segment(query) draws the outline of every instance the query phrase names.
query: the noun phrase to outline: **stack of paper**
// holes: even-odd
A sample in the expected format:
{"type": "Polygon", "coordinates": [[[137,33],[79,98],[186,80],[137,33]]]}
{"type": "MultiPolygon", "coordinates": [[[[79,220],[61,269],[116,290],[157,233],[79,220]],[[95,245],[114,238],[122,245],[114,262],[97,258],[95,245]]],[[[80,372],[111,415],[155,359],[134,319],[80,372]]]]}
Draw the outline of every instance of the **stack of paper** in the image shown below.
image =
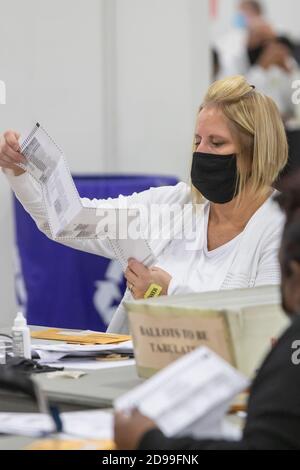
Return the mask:
{"type": "Polygon", "coordinates": [[[133,358],[133,346],[132,341],[126,341],[121,343],[96,345],[88,345],[61,343],[34,343],[32,346],[32,352],[40,358],[40,362],[47,365],[61,366],[70,369],[99,369],[130,365],[136,364],[133,358]]]}
{"type": "MultiPolygon", "coordinates": [[[[69,412],[63,413],[60,415],[63,425],[63,433],[61,438],[73,437],[89,439],[104,439],[111,440],[113,437],[113,414],[101,411],[85,411],[83,412],[69,412]]],[[[56,432],[53,421],[50,415],[38,413],[0,413],[0,432],[6,434],[19,435],[37,437],[44,436],[56,432]]]]}

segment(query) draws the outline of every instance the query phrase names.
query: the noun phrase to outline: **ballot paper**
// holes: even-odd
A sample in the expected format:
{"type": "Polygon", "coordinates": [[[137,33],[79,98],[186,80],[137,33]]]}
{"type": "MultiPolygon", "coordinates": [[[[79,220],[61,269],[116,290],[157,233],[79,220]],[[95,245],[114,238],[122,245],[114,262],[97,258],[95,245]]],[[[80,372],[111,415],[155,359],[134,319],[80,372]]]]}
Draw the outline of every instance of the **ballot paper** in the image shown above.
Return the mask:
{"type": "Polygon", "coordinates": [[[144,383],[128,393],[118,398],[114,404],[115,408],[129,414],[134,407],[154,421],[167,437],[191,435],[197,438],[217,438],[222,437],[224,416],[234,398],[239,393],[247,388],[249,381],[229,364],[206,347],[202,347],[176,361],[144,383]]]}
{"type": "MultiPolygon", "coordinates": [[[[113,440],[113,415],[107,412],[92,410],[94,411],[65,412],[60,415],[63,426],[63,432],[61,439],[73,437],[88,439],[101,439],[113,440]]],[[[0,413],[0,433],[36,437],[41,437],[56,432],[52,418],[48,414],[36,413],[0,413]]]]}
{"type": "Polygon", "coordinates": [[[38,356],[41,364],[52,366],[52,365],[63,367],[66,369],[88,369],[92,370],[117,367],[121,367],[127,365],[132,365],[136,362],[132,359],[133,353],[133,345],[131,340],[117,344],[101,345],[83,345],[63,343],[40,343],[36,342],[31,346],[33,357],[38,356]],[[107,356],[120,355],[120,358],[108,360],[107,356]],[[98,361],[95,359],[103,359],[98,361]],[[122,356],[125,356],[124,360],[122,356]]]}
{"type": "Polygon", "coordinates": [[[69,239],[103,239],[108,240],[116,257],[121,263],[123,268],[127,267],[128,258],[134,258],[148,266],[154,265],[155,258],[147,241],[140,232],[135,232],[132,227],[140,226],[139,221],[140,213],[137,208],[113,208],[109,203],[103,202],[103,208],[84,207],[79,195],[62,151],[42,126],[38,122],[31,131],[20,138],[20,150],[27,160],[25,164],[18,165],[26,170],[41,186],[44,204],[47,215],[47,226],[54,240],[69,239]]]}

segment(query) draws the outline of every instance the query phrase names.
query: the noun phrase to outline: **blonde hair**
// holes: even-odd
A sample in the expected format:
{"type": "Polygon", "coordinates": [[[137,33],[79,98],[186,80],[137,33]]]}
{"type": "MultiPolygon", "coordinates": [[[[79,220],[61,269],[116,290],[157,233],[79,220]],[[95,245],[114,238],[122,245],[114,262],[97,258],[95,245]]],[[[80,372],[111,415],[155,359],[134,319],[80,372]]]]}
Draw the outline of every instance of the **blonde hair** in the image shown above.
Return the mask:
{"type": "MultiPolygon", "coordinates": [[[[227,119],[232,136],[237,149],[237,157],[238,181],[236,191],[239,203],[247,188],[253,198],[263,197],[268,192],[288,162],[288,144],[283,122],[276,104],[271,98],[256,91],[254,87],[249,84],[243,76],[235,76],[214,82],[209,88],[199,112],[208,106],[217,107],[227,119]]],[[[193,188],[194,197],[198,203],[202,197],[197,190],[193,188]]],[[[196,147],[194,142],[194,151],[196,147]]]]}

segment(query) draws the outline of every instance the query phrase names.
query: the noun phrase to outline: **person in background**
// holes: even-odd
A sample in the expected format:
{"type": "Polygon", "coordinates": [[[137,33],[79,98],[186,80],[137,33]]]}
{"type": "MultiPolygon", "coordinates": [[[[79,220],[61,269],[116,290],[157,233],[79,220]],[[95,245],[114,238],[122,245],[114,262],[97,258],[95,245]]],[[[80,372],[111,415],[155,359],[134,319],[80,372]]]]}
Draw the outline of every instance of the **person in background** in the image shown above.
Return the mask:
{"type": "Polygon", "coordinates": [[[251,66],[256,62],[258,57],[265,42],[275,38],[276,34],[273,28],[265,18],[263,8],[260,2],[253,0],[242,0],[239,4],[233,20],[233,27],[231,31],[217,40],[214,47],[219,56],[220,68],[217,78],[221,79],[227,76],[238,74],[246,74],[251,66]]]}
{"type": "Polygon", "coordinates": [[[284,37],[277,37],[268,41],[262,46],[254,64],[247,73],[247,79],[256,86],[259,91],[271,97],[276,103],[280,111],[282,117],[285,122],[295,117],[295,106],[292,101],[292,94],[293,90],[292,85],[295,80],[300,78],[300,70],[298,65],[294,58],[294,45],[288,38],[284,37]]]}
{"type": "Polygon", "coordinates": [[[246,424],[241,440],[233,442],[226,440],[196,440],[190,437],[174,438],[168,438],[156,427],[155,423],[135,410],[130,417],[119,412],[115,416],[115,440],[119,450],[131,450],[135,449],[146,450],[300,450],[300,295],[300,172],[294,178],[287,183],[282,194],[278,197],[278,201],[286,216],[286,223],[283,235],[280,253],[280,260],[282,275],[282,307],[291,320],[291,325],[279,340],[262,365],[251,387],[246,424]]]}
{"type": "Polygon", "coordinates": [[[263,8],[259,1],[249,0],[243,0],[239,6],[240,14],[244,19],[247,30],[247,53],[250,65],[256,62],[258,56],[261,48],[265,42],[274,39],[276,34],[270,23],[265,18],[263,8]]]}
{"type": "MultiPolygon", "coordinates": [[[[288,153],[286,133],[276,105],[271,99],[259,93],[241,75],[211,84],[197,117],[190,185],[183,182],[174,187],[153,188],[147,191],[127,197],[120,195],[117,199],[101,200],[82,199],[83,206],[104,209],[108,206],[115,208],[142,208],[147,217],[141,218],[141,232],[148,235],[148,242],[156,258],[156,265],[149,268],[136,260],[130,260],[125,273],[128,288],[123,300],[142,299],[153,285],[160,290],[160,295],[171,295],[239,288],[250,288],[262,285],[280,283],[280,272],[277,257],[284,221],[281,212],[273,200],[274,193],[273,184],[287,163],[288,153]],[[167,227],[167,238],[164,229],[168,215],[175,208],[181,219],[179,234],[172,232],[172,227],[167,227]],[[161,217],[152,217],[154,209],[161,212],[161,217]],[[182,216],[186,229],[182,232],[182,216]]],[[[18,133],[6,132],[0,145],[0,163],[16,196],[35,221],[40,230],[51,238],[41,188],[31,176],[15,165],[23,159],[19,152],[18,133]]],[[[114,259],[115,254],[108,239],[99,239],[91,240],[61,240],[65,244],[79,250],[114,259]]],[[[108,328],[109,333],[128,333],[129,327],[125,309],[122,301],[108,328]]]]}

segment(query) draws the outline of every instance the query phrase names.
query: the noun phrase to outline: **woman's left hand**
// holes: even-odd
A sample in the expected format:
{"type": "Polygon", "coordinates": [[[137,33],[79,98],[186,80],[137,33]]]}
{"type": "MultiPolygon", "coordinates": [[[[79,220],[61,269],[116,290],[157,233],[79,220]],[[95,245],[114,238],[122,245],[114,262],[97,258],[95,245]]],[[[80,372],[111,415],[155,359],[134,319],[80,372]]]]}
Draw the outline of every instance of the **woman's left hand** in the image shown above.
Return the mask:
{"type": "Polygon", "coordinates": [[[144,434],[148,431],[152,429],[156,428],[156,423],[139,413],[137,410],[133,410],[132,414],[128,416],[121,412],[117,412],[115,415],[114,426],[114,439],[118,450],[136,450],[144,434]]]}
{"type": "Polygon", "coordinates": [[[134,299],[143,299],[145,294],[150,286],[152,284],[156,284],[162,287],[162,291],[160,295],[167,295],[169,285],[172,278],[170,274],[163,270],[157,267],[148,268],[141,263],[131,258],[128,262],[128,266],[125,272],[125,277],[127,281],[127,286],[133,295],[134,299]]]}

